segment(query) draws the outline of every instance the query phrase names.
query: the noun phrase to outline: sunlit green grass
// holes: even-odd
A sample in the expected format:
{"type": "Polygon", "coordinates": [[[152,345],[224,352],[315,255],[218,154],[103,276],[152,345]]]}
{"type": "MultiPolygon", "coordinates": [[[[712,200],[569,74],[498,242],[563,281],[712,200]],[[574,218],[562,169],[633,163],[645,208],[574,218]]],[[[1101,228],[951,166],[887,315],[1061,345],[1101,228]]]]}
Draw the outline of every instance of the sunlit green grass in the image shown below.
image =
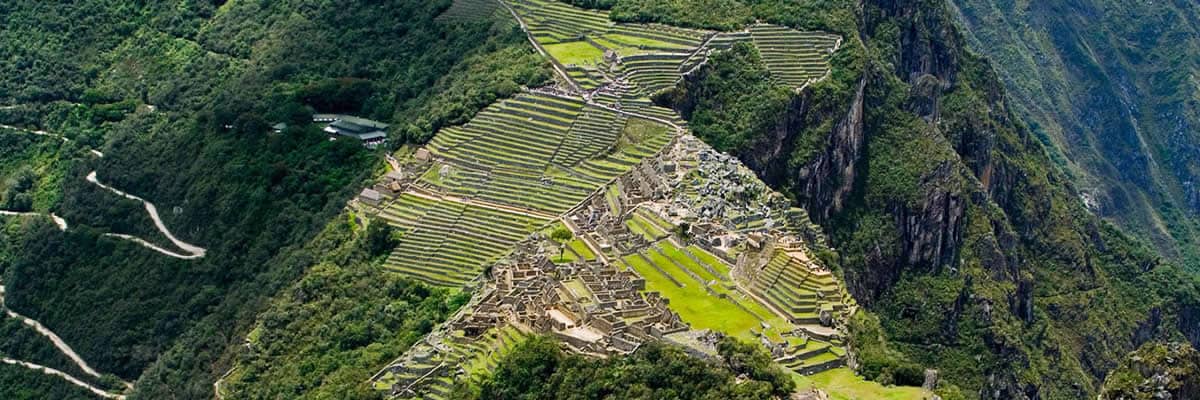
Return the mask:
{"type": "Polygon", "coordinates": [[[543,45],[545,49],[553,57],[561,63],[565,65],[593,65],[599,63],[603,58],[603,51],[600,49],[585,41],[567,42],[543,45]]]}
{"type": "Polygon", "coordinates": [[[918,400],[928,398],[930,393],[918,387],[888,387],[865,379],[856,375],[850,369],[842,367],[807,376],[793,373],[793,379],[797,384],[797,388],[804,390],[814,386],[825,391],[835,400],[858,400],[862,399],[883,400],[918,400]]]}
{"type": "Polygon", "coordinates": [[[718,298],[707,293],[704,288],[673,265],[661,267],[677,281],[685,284],[684,288],[677,286],[669,279],[644,260],[632,254],[621,259],[646,279],[648,291],[658,292],[670,301],[670,308],[680,315],[683,320],[691,325],[693,329],[710,329],[736,336],[744,340],[754,340],[753,330],[759,330],[760,322],[756,317],[726,300],[718,298]],[[673,270],[679,273],[668,272],[673,270]]]}
{"type": "Polygon", "coordinates": [[[635,47],[642,46],[650,48],[686,50],[692,48],[689,46],[673,43],[647,38],[617,33],[604,34],[604,38],[609,40],[618,42],[635,47]]]}

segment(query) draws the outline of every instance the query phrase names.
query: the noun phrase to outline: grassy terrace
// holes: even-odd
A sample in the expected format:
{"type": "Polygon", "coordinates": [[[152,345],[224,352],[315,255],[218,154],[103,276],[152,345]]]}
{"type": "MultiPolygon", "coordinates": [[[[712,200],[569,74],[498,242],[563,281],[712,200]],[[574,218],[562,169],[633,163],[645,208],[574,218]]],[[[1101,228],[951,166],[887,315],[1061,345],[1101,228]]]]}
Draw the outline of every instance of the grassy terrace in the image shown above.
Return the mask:
{"type": "Polygon", "coordinates": [[[629,121],[622,115],[606,109],[583,105],[581,100],[538,94],[526,94],[489,107],[464,126],[445,128],[436,135],[427,148],[450,165],[448,169],[438,165],[422,176],[422,182],[448,192],[506,204],[554,213],[562,212],[578,203],[604,183],[625,172],[645,157],[654,153],[669,141],[672,133],[666,126],[652,121],[636,119],[629,121]]]}
{"type": "Polygon", "coordinates": [[[537,218],[448,201],[432,200],[404,193],[380,213],[380,217],[399,229],[402,235],[399,244],[384,264],[388,269],[437,286],[457,286],[477,276],[484,266],[494,261],[509,251],[514,243],[548,222],[537,218]]]}
{"type": "Polygon", "coordinates": [[[918,387],[908,387],[886,386],[876,382],[868,381],[855,375],[853,371],[848,368],[837,368],[807,376],[794,374],[793,379],[797,384],[797,388],[819,387],[830,395],[832,400],[855,400],[860,399],[893,400],[926,399],[930,397],[930,393],[918,387]]]}
{"type": "Polygon", "coordinates": [[[668,261],[663,263],[665,256],[652,254],[635,254],[626,256],[620,259],[624,264],[635,271],[646,280],[647,290],[657,292],[670,301],[670,308],[679,314],[681,318],[695,329],[712,329],[734,335],[747,340],[754,340],[753,331],[760,329],[760,318],[736,305],[731,301],[708,294],[703,283],[697,281],[668,261]]]}
{"type": "Polygon", "coordinates": [[[556,165],[568,167],[573,167],[588,159],[598,156],[614,146],[625,125],[626,117],[622,115],[604,108],[588,106],[572,126],[566,139],[552,161],[556,165]]]}
{"type": "Polygon", "coordinates": [[[814,273],[801,261],[788,255],[781,250],[777,250],[768,264],[758,275],[751,286],[760,296],[787,314],[792,321],[798,323],[817,323],[821,302],[834,309],[839,309],[845,306],[842,302],[842,290],[832,275],[819,275],[814,273]],[[825,295],[823,301],[818,301],[818,290],[825,295]]]}
{"type": "MultiPolygon", "coordinates": [[[[762,335],[775,343],[788,343],[787,355],[780,361],[784,366],[798,371],[819,370],[841,365],[845,352],[841,347],[816,339],[803,339],[790,333],[797,328],[790,319],[776,314],[767,305],[744,293],[734,284],[730,275],[731,266],[712,254],[694,246],[681,248],[668,240],[661,240],[641,251],[621,258],[620,263],[646,279],[648,291],[658,292],[670,301],[670,307],[695,329],[715,329],[746,340],[755,340],[762,335]]],[[[633,225],[642,230],[663,228],[660,224],[669,224],[647,210],[639,209],[632,214],[639,222],[633,225]]],[[[826,289],[836,290],[836,282],[830,281],[826,289]]]]}
{"type": "Polygon", "coordinates": [[[659,25],[622,24],[611,22],[607,12],[577,8],[554,0],[508,0],[529,27],[531,33],[553,58],[567,67],[569,77],[585,89],[598,88],[605,79],[601,73],[604,51],[611,50],[624,57],[623,70],[648,93],[674,85],[680,75],[680,67],[685,59],[701,45],[707,32],[659,25]]]}
{"type": "Polygon", "coordinates": [[[634,55],[624,58],[622,66],[630,80],[634,82],[648,94],[673,87],[682,75],[682,66],[689,54],[685,52],[678,53],[658,53],[634,55]]]}
{"type": "Polygon", "coordinates": [[[583,35],[590,32],[605,32],[613,25],[606,12],[577,8],[555,0],[508,0],[509,4],[521,15],[537,40],[543,44],[556,43],[562,41],[578,40],[583,35]]]}
{"type": "Polygon", "coordinates": [[[516,97],[487,108],[464,126],[439,132],[427,147],[436,155],[465,164],[483,167],[494,167],[540,171],[547,166],[550,155],[554,153],[582,108],[582,101],[575,101],[544,95],[531,94],[516,97]]]}
{"type": "Polygon", "coordinates": [[[707,282],[714,282],[726,283],[730,282],[729,269],[728,265],[714,258],[707,257],[703,258],[697,256],[696,253],[708,253],[696,247],[692,246],[682,249],[669,242],[662,242],[658,248],[664,255],[675,261],[706,281],[707,282]]]}
{"type": "Polygon", "coordinates": [[[388,372],[374,384],[377,390],[388,390],[395,381],[411,381],[424,376],[438,364],[444,362],[448,365],[440,371],[426,378],[417,390],[419,399],[440,400],[448,399],[456,382],[452,374],[460,367],[472,377],[481,372],[494,370],[499,359],[505,355],[519,342],[528,336],[509,324],[502,327],[490,329],[477,339],[464,338],[462,331],[453,332],[446,340],[451,351],[443,356],[420,363],[407,364],[403,371],[396,373],[388,372]]]}
{"type": "Polygon", "coordinates": [[[600,63],[602,61],[604,53],[603,49],[597,47],[586,41],[581,40],[575,41],[545,44],[544,47],[550,55],[564,65],[593,66],[600,63]]]}
{"type": "Polygon", "coordinates": [[[829,61],[830,55],[829,50],[833,48],[837,40],[837,36],[816,32],[802,32],[779,26],[763,24],[750,27],[751,37],[773,76],[784,84],[795,87],[802,86],[807,80],[822,77],[830,67],[829,61]]]}
{"type": "Polygon", "coordinates": [[[665,222],[652,213],[644,209],[639,208],[635,210],[625,222],[626,226],[634,233],[642,235],[649,241],[653,241],[664,238],[668,235],[671,228],[670,224],[660,225],[657,221],[665,222]]]}
{"type": "Polygon", "coordinates": [[[591,181],[599,183],[606,182],[630,170],[634,165],[663,148],[673,136],[674,132],[668,127],[657,122],[638,118],[630,118],[625,125],[613,151],[585,161],[572,169],[575,174],[580,175],[591,181]]]}
{"type": "MultiPolygon", "coordinates": [[[[557,213],[561,213],[584,199],[604,183],[628,170],[643,158],[656,152],[670,140],[672,131],[659,123],[638,119],[628,120],[611,111],[593,107],[584,108],[582,101],[529,93],[489,107],[464,126],[447,128],[438,133],[428,147],[433,154],[446,161],[436,163],[419,179],[423,184],[442,191],[476,199],[557,213]]],[[[387,268],[435,285],[456,286],[477,276],[483,267],[507,253],[513,244],[548,221],[515,213],[450,201],[436,200],[405,194],[381,211],[381,217],[400,229],[403,236],[397,248],[386,262],[387,268]]],[[[595,258],[581,242],[571,245],[561,261],[595,258]]]]}
{"type": "Polygon", "coordinates": [[[726,49],[736,42],[750,41],[756,46],[774,77],[783,84],[799,87],[809,80],[823,76],[829,68],[830,51],[838,40],[837,36],[818,32],[804,32],[777,25],[756,24],[743,31],[731,32],[714,32],[686,29],[654,24],[649,25],[617,23],[611,21],[607,12],[578,8],[553,0],[507,0],[529,26],[531,34],[556,60],[569,67],[568,76],[586,89],[598,88],[606,78],[599,71],[604,63],[603,56],[605,50],[612,50],[622,57],[622,62],[614,72],[622,73],[637,84],[639,96],[646,96],[675,85],[682,73],[700,64],[705,53],[696,51],[711,34],[712,38],[707,45],[711,49],[726,49]]]}
{"type": "Polygon", "coordinates": [[[620,100],[624,111],[641,115],[658,118],[670,121],[678,126],[685,128],[687,127],[687,122],[673,110],[655,105],[648,99],[640,97],[635,93],[626,93],[620,100]]]}

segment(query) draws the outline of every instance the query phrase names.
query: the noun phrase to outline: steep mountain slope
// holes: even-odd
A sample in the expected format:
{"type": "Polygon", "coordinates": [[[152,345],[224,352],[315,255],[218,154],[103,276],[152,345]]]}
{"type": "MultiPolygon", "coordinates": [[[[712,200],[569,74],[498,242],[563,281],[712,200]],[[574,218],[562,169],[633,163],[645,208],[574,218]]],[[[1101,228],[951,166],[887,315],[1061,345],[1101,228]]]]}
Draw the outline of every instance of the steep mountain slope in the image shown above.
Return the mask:
{"type": "MultiPolygon", "coordinates": [[[[451,2],[259,1],[136,3],[91,0],[62,4],[23,0],[0,3],[0,39],[16,51],[0,62],[0,123],[60,132],[73,140],[60,155],[49,143],[2,142],[34,151],[0,153],[3,175],[29,182],[10,166],[37,159],[35,184],[5,184],[3,202],[42,212],[73,212],[85,222],[63,232],[43,217],[8,221],[0,240],[0,275],[11,291],[8,305],[49,325],[99,367],[136,382],[131,398],[208,398],[246,339],[259,344],[259,321],[283,333],[266,339],[267,353],[246,355],[248,376],[279,379],[280,387],[258,387],[266,397],[332,396],[347,387],[372,397],[358,382],[464,300],[393,277],[373,281],[361,246],[371,247],[370,232],[360,232],[337,211],[382,161],[345,141],[332,143],[305,120],[315,110],[354,112],[394,122],[404,141],[421,142],[443,126],[464,122],[483,106],[549,80],[548,67],[508,20],[444,25],[436,20],[451,2]],[[145,228],[126,205],[83,179],[98,168],[121,189],[155,201],[182,238],[210,249],[202,260],[178,260],[102,235],[107,231],[145,228]],[[293,128],[269,134],[269,124],[290,121],[293,128]],[[273,365],[277,354],[297,357],[273,365]]],[[[1038,138],[1009,111],[1003,85],[988,62],[969,53],[944,2],[933,0],[809,0],[579,1],[587,6],[613,6],[614,18],[723,29],[757,20],[802,29],[835,32],[846,38],[828,77],[799,91],[775,88],[763,57],[753,46],[734,46],[688,76],[682,86],[656,96],[688,118],[697,135],[737,155],[822,224],[842,257],[830,260],[862,306],[849,345],[860,373],[884,383],[913,384],[927,367],[941,370],[945,398],[1093,398],[1118,361],[1143,344],[1172,339],[1200,343],[1200,291],[1195,280],[1088,212],[1066,175],[1057,170],[1038,138]]],[[[26,382],[28,390],[3,392],[20,397],[78,397],[76,388],[0,364],[0,382],[26,382]]],[[[19,340],[0,350],[65,364],[42,346],[19,340]]]]}
{"type": "MultiPolygon", "coordinates": [[[[522,44],[523,36],[504,24],[443,25],[433,20],[450,2],[376,2],[352,5],[313,1],[137,3],[100,1],[62,3],[17,1],[0,4],[0,34],[9,52],[1,62],[0,123],[22,129],[1,128],[6,147],[36,140],[44,147],[65,149],[48,161],[38,158],[31,188],[25,183],[13,186],[4,203],[75,218],[65,234],[47,219],[4,217],[7,227],[0,245],[0,278],[8,288],[7,306],[52,328],[98,369],[135,381],[135,396],[201,398],[212,395],[212,383],[223,370],[216,361],[226,346],[236,346],[268,296],[288,284],[322,252],[318,244],[308,245],[381,159],[351,142],[334,142],[307,121],[313,111],[347,111],[390,121],[397,115],[398,136],[416,135],[468,116],[497,97],[548,78],[543,62],[522,44]],[[205,257],[188,261],[169,257],[106,233],[132,234],[159,245],[171,243],[159,235],[140,206],[84,180],[90,171],[98,171],[105,184],[155,202],[167,226],[182,240],[209,249],[205,257]],[[274,134],[269,128],[274,122],[291,122],[294,128],[274,134]],[[34,130],[47,130],[68,139],[29,135],[34,130]]],[[[35,145],[26,152],[0,152],[5,178],[18,177],[6,167],[42,155],[35,145]]],[[[0,371],[5,381],[22,370],[5,365],[0,371]]]]}
{"type": "Polygon", "coordinates": [[[1199,240],[1196,215],[1200,209],[1196,149],[1200,124],[1200,7],[1196,2],[1174,1],[1148,3],[1089,0],[1057,4],[1042,2],[998,2],[955,0],[956,13],[971,46],[992,59],[1014,102],[1013,107],[1051,151],[1057,163],[1065,166],[1092,211],[1111,219],[1131,233],[1149,240],[1167,256],[1190,265],[1197,265],[1199,240]]]}
{"type": "MultiPolygon", "coordinates": [[[[1195,321],[1197,298],[1195,280],[1087,212],[1068,179],[1053,164],[1034,135],[1007,109],[1004,88],[987,61],[970,54],[945,3],[924,1],[865,1],[857,24],[833,25],[853,37],[846,52],[836,56],[833,77],[786,101],[789,111],[781,116],[759,115],[775,123],[732,133],[752,138],[745,147],[732,148],[770,183],[791,193],[830,232],[851,292],[880,318],[859,320],[859,354],[864,372],[877,379],[899,379],[916,364],[941,369],[943,378],[968,398],[1082,398],[1094,396],[1107,373],[1129,352],[1148,340],[1177,337],[1200,338],[1195,321]],[[884,341],[862,340],[879,333],[884,341]],[[885,342],[898,354],[879,348],[885,342]]],[[[718,59],[689,78],[683,87],[659,98],[683,111],[700,137],[730,135],[726,126],[703,121],[735,121],[766,107],[737,107],[761,98],[751,84],[727,84],[720,79],[756,60],[749,56],[718,59]],[[715,109],[720,115],[695,118],[715,109]]]]}

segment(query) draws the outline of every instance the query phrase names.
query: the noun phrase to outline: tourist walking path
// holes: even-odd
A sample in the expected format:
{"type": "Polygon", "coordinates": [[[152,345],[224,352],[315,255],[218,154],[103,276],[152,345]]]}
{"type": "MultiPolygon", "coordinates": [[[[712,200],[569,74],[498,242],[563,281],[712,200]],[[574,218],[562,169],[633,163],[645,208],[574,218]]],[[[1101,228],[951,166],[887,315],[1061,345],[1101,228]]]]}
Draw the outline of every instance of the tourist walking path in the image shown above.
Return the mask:
{"type": "MultiPolygon", "coordinates": [[[[98,180],[96,171],[92,171],[86,178],[91,183],[124,197],[141,202],[159,231],[177,247],[187,254],[183,254],[163,248],[138,237],[124,234],[110,233],[103,234],[106,236],[129,240],[164,255],[181,259],[197,259],[206,256],[206,249],[183,241],[174,236],[162,221],[154,204],[140,197],[126,193],[120,190],[104,184],[98,180]]],[[[0,127],[39,135],[58,138],[65,142],[71,142],[68,138],[61,135],[40,130],[33,130],[1,124],[0,127]]],[[[0,210],[0,215],[19,216],[40,216],[44,214],[29,212],[21,212],[0,210]]],[[[69,227],[66,220],[52,213],[47,215],[64,231],[69,227]]],[[[88,150],[98,157],[104,157],[103,153],[93,149],[88,150]]]]}

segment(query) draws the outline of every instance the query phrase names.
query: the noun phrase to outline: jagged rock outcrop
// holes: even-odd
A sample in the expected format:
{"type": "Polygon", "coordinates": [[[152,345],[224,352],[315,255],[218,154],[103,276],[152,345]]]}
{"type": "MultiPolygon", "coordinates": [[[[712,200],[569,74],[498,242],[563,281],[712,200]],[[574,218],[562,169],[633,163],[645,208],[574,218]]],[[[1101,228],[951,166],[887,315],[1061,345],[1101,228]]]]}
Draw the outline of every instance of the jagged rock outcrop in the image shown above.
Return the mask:
{"type": "Polygon", "coordinates": [[[1131,354],[1106,378],[1099,400],[1129,400],[1156,399],[1189,400],[1200,399],[1200,353],[1186,343],[1173,342],[1164,344],[1155,342],[1146,344],[1131,354]]]}
{"type": "MultiPolygon", "coordinates": [[[[1145,342],[1182,333],[1194,341],[1200,338],[1200,313],[1189,312],[1194,282],[1090,214],[1071,183],[1048,157],[1037,137],[1012,116],[1003,86],[987,61],[968,53],[945,3],[935,0],[865,0],[860,15],[857,37],[846,40],[851,51],[863,51],[864,66],[854,77],[798,92],[771,128],[761,132],[737,155],[769,184],[784,191],[826,229],[840,256],[847,288],[868,310],[878,313],[890,340],[929,350],[910,356],[941,370],[944,382],[957,382],[981,399],[1095,398],[1104,377],[1125,354],[1145,342]],[[974,365],[968,370],[948,366],[974,365]],[[841,89],[836,99],[826,95],[841,89]]],[[[706,95],[687,89],[704,78],[704,69],[711,64],[682,82],[682,105],[701,103],[690,97],[706,95]]]]}

